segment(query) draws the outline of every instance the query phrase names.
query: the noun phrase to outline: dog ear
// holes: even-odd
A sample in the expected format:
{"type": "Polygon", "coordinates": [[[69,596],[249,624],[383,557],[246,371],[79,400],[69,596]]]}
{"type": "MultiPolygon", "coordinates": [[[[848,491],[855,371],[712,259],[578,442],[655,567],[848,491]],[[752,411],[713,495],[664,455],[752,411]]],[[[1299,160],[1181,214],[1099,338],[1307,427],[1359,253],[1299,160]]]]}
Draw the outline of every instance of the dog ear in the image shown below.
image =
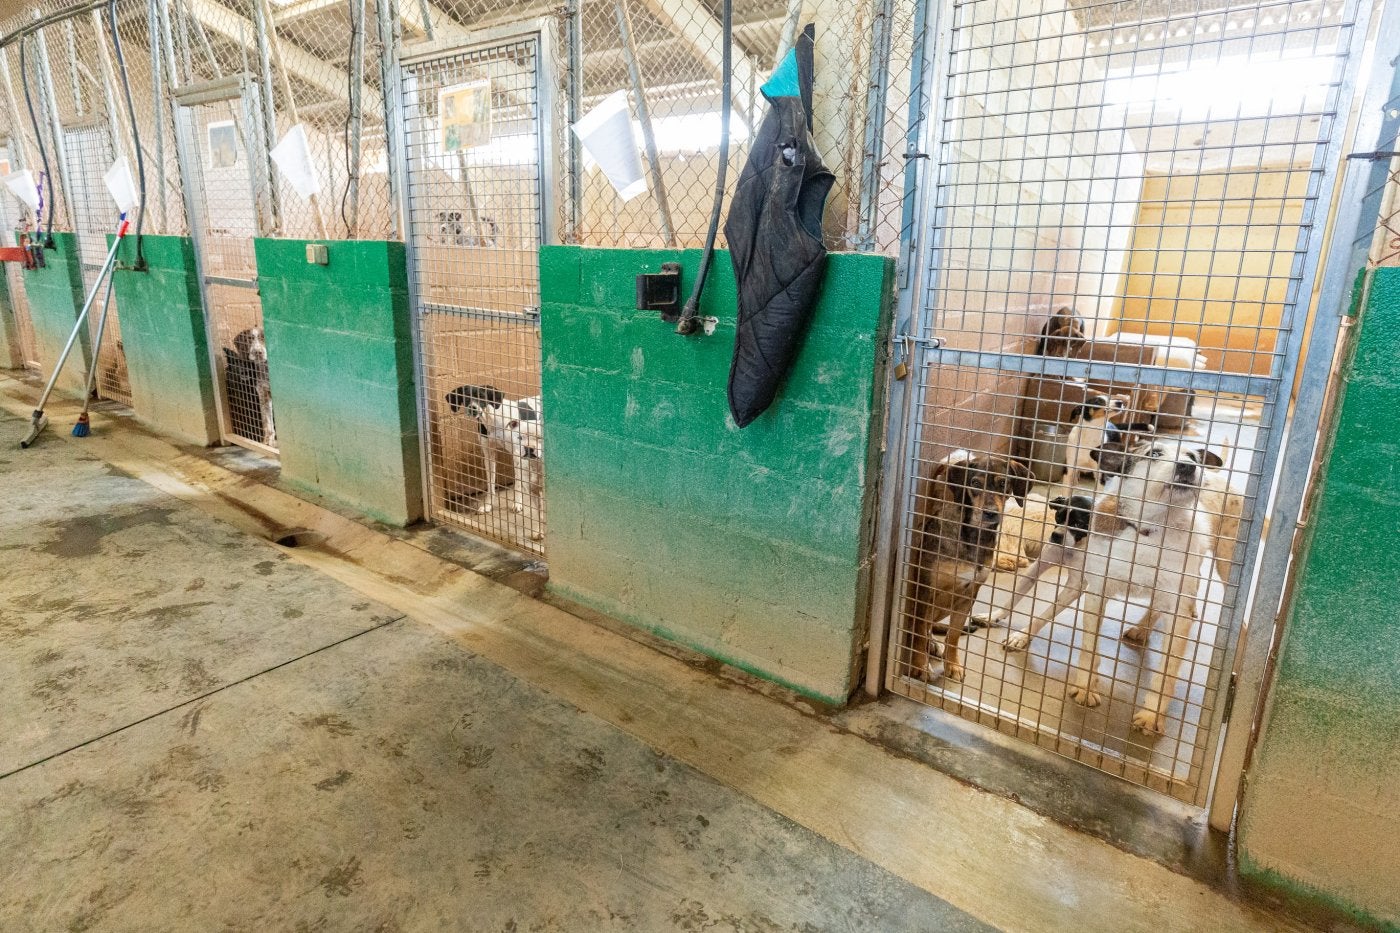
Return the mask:
{"type": "Polygon", "coordinates": [[[1022,505],[1025,505],[1031,487],[1034,482],[1034,477],[1028,465],[1017,459],[1008,459],[1007,463],[1008,493],[1022,505]]]}
{"type": "Polygon", "coordinates": [[[1202,463],[1210,467],[1219,468],[1224,468],[1224,460],[1216,453],[1206,448],[1201,448],[1199,452],[1202,463]]]}
{"type": "Polygon", "coordinates": [[[461,389],[459,388],[446,393],[445,397],[451,412],[455,414],[460,410],[462,400],[461,389]]]}
{"type": "Polygon", "coordinates": [[[1088,451],[1088,456],[1096,463],[1098,463],[1100,458],[1100,452],[1101,448],[1095,448],[1088,451]]]}

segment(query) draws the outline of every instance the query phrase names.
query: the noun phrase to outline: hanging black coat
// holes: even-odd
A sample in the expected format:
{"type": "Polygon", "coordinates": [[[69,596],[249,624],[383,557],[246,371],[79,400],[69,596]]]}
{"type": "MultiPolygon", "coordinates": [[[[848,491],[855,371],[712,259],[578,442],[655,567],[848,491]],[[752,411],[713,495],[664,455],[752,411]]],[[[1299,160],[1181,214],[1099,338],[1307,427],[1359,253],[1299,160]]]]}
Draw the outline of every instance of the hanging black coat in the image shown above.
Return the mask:
{"type": "Polygon", "coordinates": [[[792,51],[762,90],[770,104],[740,178],[724,227],[738,286],[738,319],[735,350],[729,377],[728,396],[731,413],[740,428],[749,424],[771,405],[795,357],[820,289],[826,256],[821,227],[822,213],[835,176],[823,165],[811,138],[814,28],[808,25],[792,51]]]}

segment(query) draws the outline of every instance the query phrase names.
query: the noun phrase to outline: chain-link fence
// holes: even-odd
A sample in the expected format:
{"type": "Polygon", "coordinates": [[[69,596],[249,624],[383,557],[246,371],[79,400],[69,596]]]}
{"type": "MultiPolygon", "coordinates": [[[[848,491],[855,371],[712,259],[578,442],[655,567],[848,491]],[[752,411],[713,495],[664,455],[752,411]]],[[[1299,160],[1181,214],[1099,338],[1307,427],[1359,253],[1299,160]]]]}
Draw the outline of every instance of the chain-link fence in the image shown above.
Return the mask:
{"type": "MultiPolygon", "coordinates": [[[[721,135],[723,37],[719,4],[713,0],[579,0],[565,15],[571,62],[579,71],[575,108],[584,115],[618,92],[626,95],[644,160],[647,193],[624,200],[586,154],[573,153],[577,183],[569,189],[564,238],[591,245],[697,247],[704,242],[714,195],[721,135]]],[[[759,88],[808,22],[815,25],[814,141],[836,178],[823,223],[829,248],[893,251],[899,242],[916,10],[915,0],[736,0],[732,12],[729,170],[726,197],[731,196],[766,107],[759,88]]],[[[577,145],[573,138],[563,138],[565,148],[577,145]]]]}

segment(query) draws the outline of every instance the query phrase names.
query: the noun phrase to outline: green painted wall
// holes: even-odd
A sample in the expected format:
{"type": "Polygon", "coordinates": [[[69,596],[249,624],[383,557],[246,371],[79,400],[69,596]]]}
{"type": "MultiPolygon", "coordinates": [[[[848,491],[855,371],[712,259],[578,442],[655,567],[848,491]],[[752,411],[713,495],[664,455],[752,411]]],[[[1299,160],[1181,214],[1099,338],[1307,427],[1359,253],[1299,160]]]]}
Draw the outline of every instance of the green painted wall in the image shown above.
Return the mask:
{"type": "Polygon", "coordinates": [[[308,264],[304,240],[258,239],[255,245],[283,480],[313,493],[339,501],[377,520],[402,526],[422,516],[422,497],[410,315],[404,247],[399,241],[328,241],[329,265],[308,264]]]}
{"type": "Polygon", "coordinates": [[[843,703],[853,687],[863,642],[884,365],[885,328],[892,292],[892,263],[878,256],[850,254],[831,255],[822,296],[799,358],[777,403],[755,423],[740,431],[727,413],[726,387],[735,331],[735,284],[727,253],[718,253],[705,295],[703,312],[721,320],[714,336],[680,337],[653,312],[635,311],[634,276],[681,260],[688,290],[699,252],[544,247],[541,252],[549,586],[563,596],[831,703],[843,703]]]}
{"type": "Polygon", "coordinates": [[[130,271],[136,255],[134,237],[126,237],[119,251],[114,285],[135,413],[140,420],[190,443],[205,445],[217,443],[220,437],[200,289],[192,243],[186,236],[143,236],[143,254],[148,268],[144,272],[130,271]]]}
{"type": "Polygon", "coordinates": [[[8,276],[0,268],[0,368],[21,368],[24,362],[19,343],[19,339],[12,301],[10,296],[8,276]]]}
{"type": "Polygon", "coordinates": [[[1400,929],[1400,607],[1400,563],[1394,548],[1400,537],[1400,268],[1378,270],[1354,335],[1353,352],[1343,371],[1343,391],[1297,577],[1263,735],[1243,799],[1240,844],[1242,870],[1400,929]]]}
{"type": "MultiPolygon", "coordinates": [[[[51,373],[72,331],[85,297],[79,257],[74,234],[57,231],[54,236],[56,250],[45,250],[46,265],[42,268],[23,271],[24,286],[33,322],[40,366],[46,376],[51,373]]],[[[58,382],[58,387],[80,396],[84,389],[87,367],[90,360],[89,330],[85,326],[58,382]]]]}

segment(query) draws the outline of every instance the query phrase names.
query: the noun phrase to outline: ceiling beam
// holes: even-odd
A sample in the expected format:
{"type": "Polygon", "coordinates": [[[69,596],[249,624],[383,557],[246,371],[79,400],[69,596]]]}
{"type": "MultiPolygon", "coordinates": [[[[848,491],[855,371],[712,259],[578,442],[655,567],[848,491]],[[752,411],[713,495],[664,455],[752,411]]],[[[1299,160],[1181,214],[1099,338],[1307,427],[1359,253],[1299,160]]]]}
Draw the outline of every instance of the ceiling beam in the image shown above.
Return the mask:
{"type": "MultiPolygon", "coordinates": [[[[721,24],[701,0],[641,0],[647,10],[686,45],[719,81],[722,76],[723,34],[721,24]]],[[[746,123],[751,122],[749,109],[757,93],[759,79],[752,62],[738,43],[732,41],[731,58],[732,81],[731,88],[731,101],[735,111],[742,116],[746,123]]]]}

